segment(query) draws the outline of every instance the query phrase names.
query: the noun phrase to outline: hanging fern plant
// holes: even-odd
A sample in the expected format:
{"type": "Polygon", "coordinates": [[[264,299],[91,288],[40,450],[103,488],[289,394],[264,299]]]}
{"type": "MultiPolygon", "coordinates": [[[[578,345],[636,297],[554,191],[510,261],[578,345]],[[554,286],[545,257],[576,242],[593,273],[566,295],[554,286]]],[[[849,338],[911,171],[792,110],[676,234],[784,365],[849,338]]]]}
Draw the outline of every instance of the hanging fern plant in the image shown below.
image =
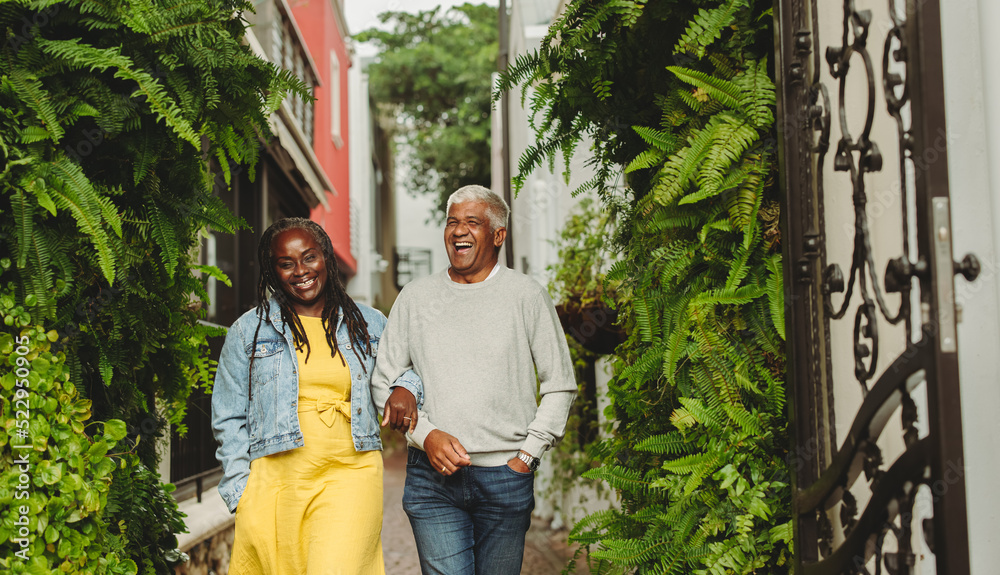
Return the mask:
{"type": "Polygon", "coordinates": [[[586,546],[594,573],[788,573],[790,556],[790,497],[785,460],[787,445],[784,386],[783,309],[775,169],[774,86],[767,67],[771,50],[770,3],[757,0],[645,1],[571,1],[537,52],[519,58],[503,79],[501,88],[534,87],[531,106],[540,140],[520,158],[522,175],[561,152],[568,159],[584,136],[589,139],[598,176],[582,187],[597,189],[606,208],[622,222],[617,237],[618,259],[605,280],[629,339],[617,348],[610,397],[617,425],[615,435],[593,450],[602,464],[584,475],[611,485],[619,493],[621,508],[597,512],[575,525],[570,538],[586,546]],[[614,185],[622,178],[627,184],[624,194],[614,185]]]}

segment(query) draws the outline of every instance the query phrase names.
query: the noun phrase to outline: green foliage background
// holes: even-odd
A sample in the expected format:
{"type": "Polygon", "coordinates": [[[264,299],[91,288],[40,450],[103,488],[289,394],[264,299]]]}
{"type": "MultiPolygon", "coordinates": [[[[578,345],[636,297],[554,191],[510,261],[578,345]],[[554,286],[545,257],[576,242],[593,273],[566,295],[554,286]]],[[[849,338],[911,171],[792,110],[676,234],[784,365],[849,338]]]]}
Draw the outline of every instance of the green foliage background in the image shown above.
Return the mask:
{"type": "Polygon", "coordinates": [[[597,573],[784,573],[790,570],[790,494],[788,486],[783,344],[784,328],[777,193],[774,187],[776,156],[774,116],[775,94],[767,62],[772,49],[770,1],[753,0],[575,0],[557,20],[537,52],[520,57],[504,78],[501,88],[533,87],[529,100],[540,140],[521,157],[519,182],[530,171],[561,154],[567,161],[580,143],[587,142],[597,175],[578,190],[595,189],[617,225],[617,262],[607,274],[604,291],[630,336],[617,350],[608,417],[618,423],[614,436],[591,449],[602,465],[583,475],[609,484],[619,492],[621,508],[597,512],[575,525],[570,537],[590,549],[591,569],[597,573]]]}
{"type": "Polygon", "coordinates": [[[208,385],[213,367],[207,359],[206,337],[214,332],[198,324],[206,295],[201,274],[225,278],[218,270],[195,265],[200,232],[208,228],[231,232],[242,225],[213,194],[213,186],[229,183],[231,165],[253,171],[261,138],[268,136],[267,117],[289,89],[304,90],[302,84],[255,56],[241,41],[246,26],[240,15],[251,3],[231,0],[20,1],[0,3],[0,153],[0,224],[2,276],[0,354],[7,365],[29,360],[31,373],[22,389],[9,372],[3,376],[0,495],[0,570],[15,573],[169,573],[178,556],[173,533],[184,529],[176,505],[156,476],[155,439],[183,418],[186,401],[194,385],[208,385]],[[19,468],[12,465],[21,452],[13,448],[21,420],[29,421],[28,561],[12,541],[20,529],[19,468]],[[25,390],[27,406],[15,403],[15,388],[25,390]],[[221,182],[216,182],[210,163],[221,169],[221,182]],[[30,341],[20,355],[13,342],[30,341]],[[84,423],[92,417],[106,424],[84,423]]]}
{"type": "Polygon", "coordinates": [[[379,15],[381,22],[390,24],[390,29],[372,28],[354,35],[357,41],[374,43],[380,50],[378,61],[369,66],[370,92],[377,103],[386,106],[386,111],[397,119],[397,128],[406,141],[406,187],[411,193],[432,194],[438,198],[438,215],[443,218],[447,197],[458,188],[472,183],[490,187],[491,177],[491,75],[495,72],[498,47],[497,10],[495,6],[466,3],[444,11],[440,8],[412,14],[400,11],[389,11],[379,15]]]}
{"type": "MultiPolygon", "coordinates": [[[[613,260],[611,241],[614,228],[611,215],[599,202],[588,197],[582,199],[569,214],[556,241],[559,263],[549,267],[551,278],[547,290],[564,314],[582,314],[582,308],[598,305],[612,294],[603,293],[604,272],[613,260]]],[[[597,369],[594,364],[601,356],[582,346],[570,333],[566,336],[578,383],[578,393],[570,412],[564,437],[545,457],[553,471],[542,495],[547,496],[559,511],[572,513],[573,509],[560,509],[561,504],[573,506],[584,501],[582,497],[577,502],[567,498],[583,473],[595,467],[593,453],[600,431],[596,383],[593,389],[588,389],[588,371],[597,369]]],[[[603,486],[598,484],[598,496],[603,496],[603,486]]]]}

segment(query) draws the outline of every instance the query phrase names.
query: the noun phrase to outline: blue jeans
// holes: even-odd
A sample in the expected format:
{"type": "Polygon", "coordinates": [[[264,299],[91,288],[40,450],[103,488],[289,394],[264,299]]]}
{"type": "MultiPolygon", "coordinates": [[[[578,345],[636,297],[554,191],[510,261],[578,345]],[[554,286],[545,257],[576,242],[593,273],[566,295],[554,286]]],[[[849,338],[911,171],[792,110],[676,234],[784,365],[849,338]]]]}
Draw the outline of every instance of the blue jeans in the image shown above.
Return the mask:
{"type": "Polygon", "coordinates": [[[534,507],[533,473],[519,473],[505,465],[497,467],[464,467],[447,478],[433,469],[425,453],[411,446],[408,451],[407,472],[402,505],[409,518],[416,542],[423,575],[517,575],[522,565],[525,535],[530,525],[531,513],[534,507]]]}

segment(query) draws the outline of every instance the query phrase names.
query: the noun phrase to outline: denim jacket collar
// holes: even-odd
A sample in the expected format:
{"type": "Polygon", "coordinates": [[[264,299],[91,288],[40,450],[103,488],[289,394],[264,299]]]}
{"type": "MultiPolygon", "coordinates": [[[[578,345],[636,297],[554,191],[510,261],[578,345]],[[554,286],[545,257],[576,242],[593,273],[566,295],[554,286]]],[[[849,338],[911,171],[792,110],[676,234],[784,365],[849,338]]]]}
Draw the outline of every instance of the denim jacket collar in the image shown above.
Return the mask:
{"type": "MultiPolygon", "coordinates": [[[[289,335],[285,333],[284,327],[284,323],[281,316],[281,309],[279,304],[272,293],[269,297],[269,315],[268,319],[278,332],[286,335],[286,338],[291,342],[289,335]]],[[[334,332],[339,332],[344,316],[343,307],[337,309],[337,320],[334,332]]]]}

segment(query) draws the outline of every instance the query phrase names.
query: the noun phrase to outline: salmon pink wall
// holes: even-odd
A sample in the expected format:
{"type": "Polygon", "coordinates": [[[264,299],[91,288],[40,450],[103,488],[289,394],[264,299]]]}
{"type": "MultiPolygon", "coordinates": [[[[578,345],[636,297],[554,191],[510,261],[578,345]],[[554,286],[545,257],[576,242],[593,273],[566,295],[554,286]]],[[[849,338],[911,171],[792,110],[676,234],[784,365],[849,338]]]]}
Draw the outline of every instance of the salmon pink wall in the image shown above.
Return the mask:
{"type": "Polygon", "coordinates": [[[339,28],[336,0],[288,0],[296,23],[305,39],[306,45],[320,74],[321,84],[315,88],[314,117],[314,152],[335,189],[334,193],[327,192],[326,197],[330,207],[328,212],[321,204],[312,210],[311,219],[322,225],[330,236],[342,271],[349,277],[356,273],[357,263],[351,254],[349,186],[348,88],[347,77],[348,68],[351,64],[345,40],[339,28]],[[341,146],[337,147],[332,136],[331,89],[339,85],[340,99],[339,106],[341,146]],[[339,62],[339,82],[334,82],[331,76],[331,52],[335,53],[339,62]]]}

